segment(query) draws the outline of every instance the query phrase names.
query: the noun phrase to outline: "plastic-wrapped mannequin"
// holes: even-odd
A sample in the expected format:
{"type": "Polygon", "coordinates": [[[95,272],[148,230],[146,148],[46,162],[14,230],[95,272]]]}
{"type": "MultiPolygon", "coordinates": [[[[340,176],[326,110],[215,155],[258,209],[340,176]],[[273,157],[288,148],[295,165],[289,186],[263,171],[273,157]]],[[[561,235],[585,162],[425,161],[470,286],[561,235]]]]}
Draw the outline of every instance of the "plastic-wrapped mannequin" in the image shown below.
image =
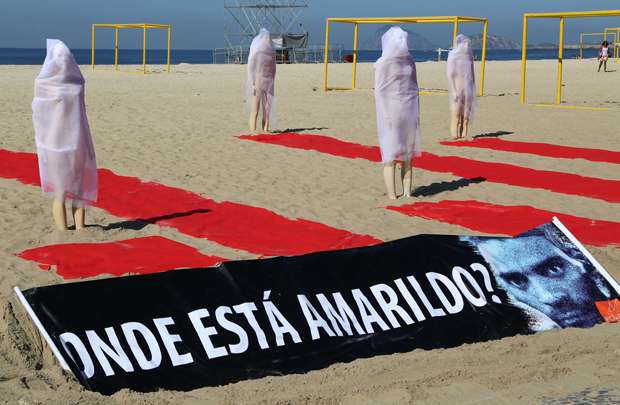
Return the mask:
{"type": "Polygon", "coordinates": [[[268,131],[270,125],[275,125],[275,102],[274,89],[276,69],[276,54],[269,33],[266,29],[261,28],[258,35],[254,38],[251,44],[248,59],[248,67],[246,87],[246,96],[245,100],[246,112],[249,112],[249,127],[252,132],[256,129],[256,122],[259,110],[262,104],[263,117],[262,118],[262,130],[268,131]]]}
{"type": "Polygon", "coordinates": [[[450,126],[451,136],[455,139],[468,136],[468,127],[470,122],[473,118],[475,105],[475,79],[473,61],[473,55],[470,44],[469,38],[461,34],[457,36],[455,47],[449,53],[447,60],[447,73],[449,96],[450,108],[452,117],[450,126]]]}
{"type": "Polygon", "coordinates": [[[95,153],[85,109],[84,94],[84,79],[76,62],[67,46],[59,40],[47,39],[47,53],[42,69],[35,80],[34,97],[32,104],[33,120],[39,165],[40,180],[43,193],[53,198],[53,214],[57,229],[67,230],[65,200],[71,200],[76,229],[84,228],[85,206],[97,200],[98,184],[95,153]]]}
{"type": "Polygon", "coordinates": [[[412,182],[411,163],[412,157],[420,155],[421,151],[420,145],[419,92],[417,81],[415,63],[409,53],[407,32],[398,27],[391,27],[382,37],[382,55],[374,65],[375,73],[375,94],[378,134],[383,164],[384,178],[389,199],[395,199],[395,162],[402,162],[401,179],[403,186],[403,195],[409,197],[412,192],[412,182]]]}

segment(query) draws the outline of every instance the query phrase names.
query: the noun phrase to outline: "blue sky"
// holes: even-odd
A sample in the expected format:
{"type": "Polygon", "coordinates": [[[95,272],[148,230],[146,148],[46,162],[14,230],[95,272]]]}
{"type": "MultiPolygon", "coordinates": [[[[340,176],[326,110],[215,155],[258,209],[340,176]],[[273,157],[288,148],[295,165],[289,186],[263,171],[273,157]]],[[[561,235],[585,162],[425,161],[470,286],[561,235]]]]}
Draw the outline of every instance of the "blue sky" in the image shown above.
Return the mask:
{"type": "MultiPolygon", "coordinates": [[[[133,22],[168,23],[173,24],[173,49],[206,49],[225,46],[223,32],[227,17],[223,7],[223,0],[2,0],[0,15],[0,47],[44,47],[46,37],[62,38],[71,48],[90,48],[90,23],[133,22]]],[[[308,0],[309,7],[302,16],[303,27],[310,32],[311,44],[322,44],[324,33],[324,19],[329,16],[370,16],[459,15],[485,16],[490,19],[490,33],[507,37],[520,42],[522,12],[598,10],[620,8],[619,0],[471,0],[467,1],[443,0],[424,1],[408,0],[308,0]]],[[[567,39],[569,43],[577,43],[579,32],[599,31],[606,26],[620,26],[620,18],[569,19],[566,24],[567,39]]],[[[533,23],[530,32],[531,42],[557,42],[557,20],[546,20],[533,23]]],[[[451,27],[435,25],[408,27],[438,43],[449,42],[451,27]]],[[[138,32],[122,34],[121,41],[123,48],[139,48],[141,44],[138,32]]],[[[351,37],[350,26],[334,29],[333,42],[348,45],[351,37]]],[[[154,33],[150,47],[159,48],[164,44],[165,35],[154,33]]],[[[102,35],[100,45],[107,48],[113,46],[112,35],[102,35]]],[[[473,25],[464,29],[465,33],[475,34],[481,30],[473,25]]],[[[362,40],[375,28],[364,28],[362,40]]]]}

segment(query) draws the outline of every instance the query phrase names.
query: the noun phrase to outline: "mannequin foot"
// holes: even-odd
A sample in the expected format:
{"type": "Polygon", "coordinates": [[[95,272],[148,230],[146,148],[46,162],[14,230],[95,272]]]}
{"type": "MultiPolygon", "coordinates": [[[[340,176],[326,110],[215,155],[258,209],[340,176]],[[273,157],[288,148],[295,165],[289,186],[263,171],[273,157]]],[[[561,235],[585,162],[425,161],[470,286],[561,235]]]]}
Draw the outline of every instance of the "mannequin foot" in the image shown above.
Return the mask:
{"type": "Polygon", "coordinates": [[[412,197],[412,180],[413,182],[412,174],[412,170],[410,158],[404,162],[401,174],[402,187],[403,191],[403,197],[407,198],[412,197]]]}
{"type": "Polygon", "coordinates": [[[390,200],[396,200],[395,185],[395,162],[392,162],[385,165],[383,169],[383,176],[387,191],[387,195],[390,200]]]}
{"type": "Polygon", "coordinates": [[[53,207],[52,208],[54,221],[57,229],[61,231],[67,231],[67,226],[66,213],[64,201],[59,199],[55,199],[53,203],[53,207]]]}
{"type": "Polygon", "coordinates": [[[467,138],[469,134],[469,118],[465,118],[463,123],[462,138],[467,138]]]}
{"type": "Polygon", "coordinates": [[[249,119],[248,124],[250,131],[254,132],[256,129],[257,113],[253,112],[252,112],[249,119]]]}
{"type": "Polygon", "coordinates": [[[85,228],[85,209],[83,208],[75,208],[74,206],[73,211],[73,215],[75,224],[75,228],[76,230],[80,230],[85,228]]]}
{"type": "Polygon", "coordinates": [[[451,117],[450,127],[449,128],[450,136],[452,140],[456,140],[458,139],[459,129],[459,123],[460,119],[458,114],[453,113],[451,117]]]}
{"type": "Polygon", "coordinates": [[[67,231],[68,229],[68,227],[58,223],[57,221],[55,224],[56,225],[56,229],[59,231],[67,231]]]}

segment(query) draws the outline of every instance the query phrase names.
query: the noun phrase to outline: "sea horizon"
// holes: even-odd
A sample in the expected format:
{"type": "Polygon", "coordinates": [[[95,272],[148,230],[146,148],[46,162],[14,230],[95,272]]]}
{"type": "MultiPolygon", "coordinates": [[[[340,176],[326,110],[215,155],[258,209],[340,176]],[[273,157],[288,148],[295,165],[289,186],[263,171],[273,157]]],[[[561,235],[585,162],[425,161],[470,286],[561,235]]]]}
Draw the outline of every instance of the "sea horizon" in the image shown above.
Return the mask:
{"type": "MultiPolygon", "coordinates": [[[[0,48],[0,65],[39,65],[43,63],[46,52],[45,48],[0,48]]],[[[171,51],[171,64],[187,63],[194,64],[214,64],[213,53],[215,49],[176,49],[171,51]]],[[[521,60],[521,49],[488,49],[486,53],[487,60],[521,60]]],[[[142,64],[142,49],[121,49],[119,53],[119,64],[124,65],[142,64]]],[[[557,49],[546,49],[534,48],[527,51],[528,60],[557,59],[557,49]]],[[[96,65],[114,65],[114,49],[97,49],[95,56],[96,65]]],[[[147,64],[166,64],[167,49],[148,49],[147,54],[147,64]]],[[[420,62],[437,60],[437,50],[426,50],[422,51],[412,50],[412,55],[415,60],[420,62]]],[[[358,62],[373,62],[381,56],[381,50],[358,50],[358,62]]],[[[91,63],[91,49],[83,49],[79,48],[72,50],[77,62],[83,65],[91,63]]],[[[579,55],[579,49],[564,49],[564,59],[576,59],[579,55]]],[[[596,58],[599,50],[591,48],[587,48],[583,50],[583,58],[596,58]]],[[[474,50],[474,58],[479,61],[481,57],[481,50],[474,50]]],[[[352,50],[343,50],[342,55],[352,54],[352,50]]],[[[448,52],[442,51],[442,61],[446,58],[448,52]]]]}

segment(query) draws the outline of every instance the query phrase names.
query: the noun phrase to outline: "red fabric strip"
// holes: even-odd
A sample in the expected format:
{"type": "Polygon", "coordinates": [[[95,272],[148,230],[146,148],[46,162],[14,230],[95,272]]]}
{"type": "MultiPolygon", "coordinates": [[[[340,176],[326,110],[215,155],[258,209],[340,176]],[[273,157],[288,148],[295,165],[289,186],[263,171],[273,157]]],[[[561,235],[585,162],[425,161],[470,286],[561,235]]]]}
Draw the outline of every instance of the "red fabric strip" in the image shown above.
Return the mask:
{"type": "Polygon", "coordinates": [[[557,158],[561,158],[574,159],[579,158],[591,161],[620,164],[620,152],[600,149],[583,148],[542,143],[509,141],[495,138],[475,138],[477,139],[462,141],[444,141],[440,142],[442,145],[460,147],[467,147],[488,149],[518,153],[529,154],[557,158]]]}
{"type": "MultiPolygon", "coordinates": [[[[210,240],[225,246],[265,256],[296,255],[319,251],[365,246],[382,242],[372,236],[356,234],[319,223],[302,219],[290,219],[263,208],[230,202],[217,202],[189,191],[152,182],[144,182],[137,178],[118,175],[107,169],[99,169],[99,200],[94,206],[105,210],[116,216],[132,220],[172,227],[185,234],[210,240]]],[[[39,183],[36,154],[13,152],[0,149],[0,177],[15,179],[23,183],[35,185],[39,183]]]]}
{"type": "Polygon", "coordinates": [[[554,216],[558,217],[566,226],[581,242],[591,245],[620,247],[620,223],[610,221],[596,220],[555,212],[538,209],[530,206],[510,206],[493,204],[472,200],[461,201],[451,200],[445,200],[438,202],[420,202],[399,206],[389,206],[385,208],[407,215],[461,226],[479,232],[514,236],[547,222],[554,216]]]}
{"type": "Polygon", "coordinates": [[[101,243],[76,243],[52,245],[26,250],[16,255],[22,258],[39,263],[42,269],[49,270],[51,266],[56,266],[57,274],[66,279],[72,279],[90,277],[106,274],[118,276],[130,273],[143,274],[161,272],[173,269],[196,267],[207,267],[228,260],[220,257],[204,255],[194,248],[169,239],[157,236],[151,236],[113,242],[101,243]]]}
{"type": "MultiPolygon", "coordinates": [[[[575,195],[617,203],[620,202],[620,181],[589,177],[560,172],[532,169],[520,166],[502,163],[485,162],[456,156],[441,156],[425,152],[420,157],[413,160],[413,165],[418,168],[435,172],[448,173],[465,178],[475,178],[484,177],[486,181],[529,188],[543,189],[564,194],[575,195]]],[[[380,162],[380,152],[378,146],[366,146],[344,141],[321,135],[284,133],[275,135],[244,135],[239,137],[243,139],[301,149],[312,150],[337,156],[352,158],[360,158],[376,162],[380,162]]]]}

